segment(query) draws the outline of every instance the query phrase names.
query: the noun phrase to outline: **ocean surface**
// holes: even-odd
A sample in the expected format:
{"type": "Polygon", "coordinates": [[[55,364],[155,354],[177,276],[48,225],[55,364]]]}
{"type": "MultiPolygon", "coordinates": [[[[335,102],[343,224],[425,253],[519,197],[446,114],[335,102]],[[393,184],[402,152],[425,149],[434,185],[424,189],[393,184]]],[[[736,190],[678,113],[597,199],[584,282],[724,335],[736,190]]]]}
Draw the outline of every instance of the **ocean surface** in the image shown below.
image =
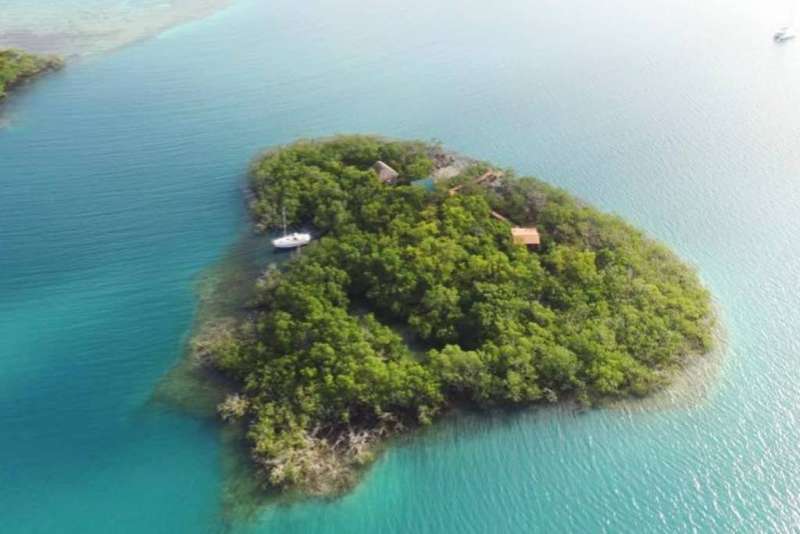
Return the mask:
{"type": "MultiPolygon", "coordinates": [[[[436,0],[239,0],[226,10],[113,52],[75,63],[20,92],[4,106],[0,143],[0,533],[241,533],[797,532],[800,522],[800,41],[776,46],[770,36],[796,14],[791,0],[570,0],[436,0]],[[550,180],[604,209],[622,214],[692,262],[717,299],[727,338],[726,354],[706,392],[695,402],[651,409],[608,409],[579,414],[557,409],[456,418],[391,447],[354,492],[338,500],[265,506],[254,518],[238,519],[225,512],[225,453],[218,424],[153,399],[157,385],[178,361],[198,308],[198,283],[248,229],[241,189],[248,163],[258,150],[272,145],[339,132],[374,132],[392,136],[443,140],[451,148],[550,180]]],[[[36,8],[62,2],[39,0],[36,8]]]]}

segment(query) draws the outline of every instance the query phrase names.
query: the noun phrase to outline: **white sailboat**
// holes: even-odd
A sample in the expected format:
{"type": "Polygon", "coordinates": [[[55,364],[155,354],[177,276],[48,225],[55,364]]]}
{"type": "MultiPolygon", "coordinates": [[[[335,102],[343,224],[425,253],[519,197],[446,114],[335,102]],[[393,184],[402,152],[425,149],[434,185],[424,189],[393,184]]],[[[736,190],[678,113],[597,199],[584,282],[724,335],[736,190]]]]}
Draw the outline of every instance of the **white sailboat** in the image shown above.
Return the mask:
{"type": "Polygon", "coordinates": [[[781,28],[773,35],[773,39],[776,44],[781,44],[794,39],[796,35],[793,29],[797,22],[797,10],[798,4],[796,0],[792,0],[791,5],[791,12],[786,20],[787,20],[788,24],[781,28]]]}
{"type": "Polygon", "coordinates": [[[782,43],[794,39],[796,36],[789,27],[784,27],[774,34],[773,38],[776,43],[782,43]]]}
{"type": "Polygon", "coordinates": [[[296,232],[289,234],[287,230],[285,212],[285,207],[283,210],[283,236],[272,240],[273,246],[278,249],[294,249],[308,244],[311,240],[311,235],[308,233],[300,233],[296,232]]]}

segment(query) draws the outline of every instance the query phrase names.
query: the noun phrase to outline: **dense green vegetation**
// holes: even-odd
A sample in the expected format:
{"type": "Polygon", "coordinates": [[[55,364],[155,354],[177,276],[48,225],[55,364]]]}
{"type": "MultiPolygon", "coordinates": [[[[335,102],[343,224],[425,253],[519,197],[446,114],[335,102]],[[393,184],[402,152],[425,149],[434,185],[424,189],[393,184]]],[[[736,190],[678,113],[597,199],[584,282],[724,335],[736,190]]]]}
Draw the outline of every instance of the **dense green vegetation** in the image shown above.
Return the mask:
{"type": "Polygon", "coordinates": [[[209,349],[217,367],[240,384],[240,392],[220,407],[224,417],[244,417],[254,456],[272,483],[326,494],[351,485],[357,467],[370,460],[374,447],[383,437],[420,423],[425,424],[453,404],[510,406],[569,399],[588,404],[604,398],[646,394],[659,387],[684,360],[710,348],[711,313],[709,296],[694,274],[667,249],[650,240],[617,217],[600,213],[560,190],[533,179],[507,176],[501,183],[485,188],[470,181],[488,167],[479,164],[432,191],[406,183],[432,172],[431,146],[365,137],[343,137],[320,142],[302,142],[268,154],[255,163],[252,174],[253,213],[261,227],[274,227],[281,206],[292,223],[312,224],[321,237],[281,272],[271,270],[259,281],[253,314],[234,329],[218,330],[209,349]],[[509,224],[489,216],[493,208],[520,225],[537,225],[543,245],[534,251],[512,244],[509,224]],[[382,185],[369,167],[380,158],[400,171],[403,185],[382,185]],[[459,182],[466,184],[457,195],[448,195],[447,187],[459,182]]]}
{"type": "Polygon", "coordinates": [[[60,68],[64,65],[60,59],[53,57],[43,57],[30,54],[19,50],[11,49],[0,50],[0,101],[6,96],[8,90],[28,79],[40,74],[46,71],[60,68]]]}

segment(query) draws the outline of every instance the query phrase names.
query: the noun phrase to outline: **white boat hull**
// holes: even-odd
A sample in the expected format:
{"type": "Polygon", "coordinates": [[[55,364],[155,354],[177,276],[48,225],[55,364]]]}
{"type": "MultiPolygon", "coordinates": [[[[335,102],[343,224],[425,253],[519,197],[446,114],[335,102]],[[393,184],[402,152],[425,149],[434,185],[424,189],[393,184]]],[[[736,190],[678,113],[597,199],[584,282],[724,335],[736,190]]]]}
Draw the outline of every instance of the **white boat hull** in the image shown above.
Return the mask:
{"type": "Polygon", "coordinates": [[[773,37],[776,43],[780,43],[785,42],[791,40],[795,38],[795,34],[791,30],[789,27],[784,27],[779,30],[773,37]]]}
{"type": "Polygon", "coordinates": [[[276,239],[272,240],[273,246],[278,249],[294,249],[308,244],[311,240],[311,235],[307,233],[292,233],[276,239]]]}

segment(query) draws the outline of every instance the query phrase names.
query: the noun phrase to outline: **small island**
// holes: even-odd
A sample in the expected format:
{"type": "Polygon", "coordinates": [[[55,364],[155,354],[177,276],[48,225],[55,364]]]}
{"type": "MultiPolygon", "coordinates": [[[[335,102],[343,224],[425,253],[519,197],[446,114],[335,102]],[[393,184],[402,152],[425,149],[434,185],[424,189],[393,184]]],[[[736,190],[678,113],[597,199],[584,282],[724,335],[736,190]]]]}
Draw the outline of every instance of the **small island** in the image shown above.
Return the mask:
{"type": "Polygon", "coordinates": [[[46,72],[61,69],[64,63],[60,58],[53,56],[38,56],[15,49],[0,50],[0,102],[7,96],[9,91],[46,72]]]}
{"type": "Polygon", "coordinates": [[[389,438],[429,424],[455,408],[510,408],[560,402],[586,407],[614,399],[645,396],[663,387],[676,372],[711,349],[714,320],[710,296],[694,272],[667,249],[614,215],[604,214],[552,185],[447,152],[435,144],[389,140],[365,136],[346,136],[301,142],[266,153],[254,163],[251,175],[251,210],[257,226],[264,231],[280,227],[284,212],[288,223],[313,229],[315,240],[279,268],[273,267],[255,282],[254,297],[237,321],[218,321],[196,336],[194,352],[233,383],[233,391],[218,408],[223,419],[243,425],[254,466],[268,485],[309,495],[334,495],[350,489],[389,438]]]}

